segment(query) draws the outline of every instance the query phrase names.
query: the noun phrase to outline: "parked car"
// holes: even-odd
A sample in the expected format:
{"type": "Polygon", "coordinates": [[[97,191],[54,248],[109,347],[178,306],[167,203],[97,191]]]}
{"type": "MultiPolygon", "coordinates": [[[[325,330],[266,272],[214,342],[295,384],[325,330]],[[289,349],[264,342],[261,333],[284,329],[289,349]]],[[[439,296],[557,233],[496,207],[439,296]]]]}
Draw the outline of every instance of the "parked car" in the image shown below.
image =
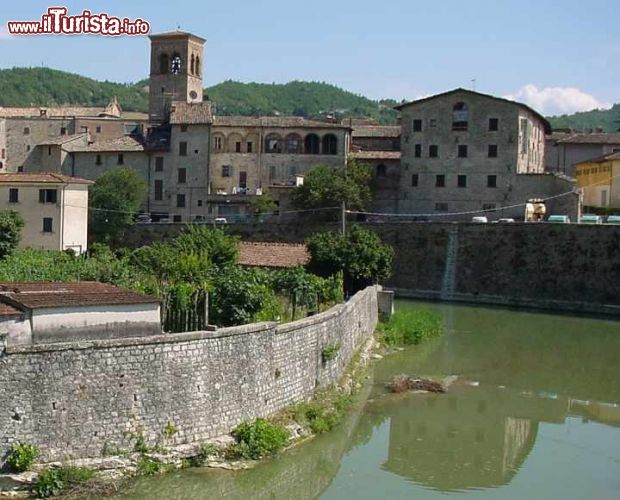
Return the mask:
{"type": "Polygon", "coordinates": [[[580,221],[581,224],[601,224],[602,222],[602,217],[601,217],[597,215],[589,214],[585,214],[581,216],[580,221]]]}
{"type": "Polygon", "coordinates": [[[566,223],[566,224],[570,223],[570,219],[569,216],[565,215],[550,215],[547,220],[547,222],[556,223],[566,223]]]}
{"type": "Polygon", "coordinates": [[[214,219],[214,222],[217,224],[227,224],[228,222],[226,218],[222,217],[218,217],[214,219]]]}
{"type": "Polygon", "coordinates": [[[606,220],[605,223],[608,224],[620,224],[620,215],[609,215],[606,220]]]}
{"type": "Polygon", "coordinates": [[[501,223],[514,223],[515,221],[515,219],[513,218],[501,218],[496,222],[501,223]]]}
{"type": "Polygon", "coordinates": [[[472,218],[472,222],[475,223],[487,223],[488,221],[487,217],[485,216],[473,216],[472,218]]]}
{"type": "Polygon", "coordinates": [[[156,222],[163,223],[171,223],[171,219],[166,217],[165,218],[161,218],[156,222]]]}
{"type": "Polygon", "coordinates": [[[146,224],[151,223],[152,219],[148,213],[142,213],[138,214],[135,220],[136,224],[146,224]]]}

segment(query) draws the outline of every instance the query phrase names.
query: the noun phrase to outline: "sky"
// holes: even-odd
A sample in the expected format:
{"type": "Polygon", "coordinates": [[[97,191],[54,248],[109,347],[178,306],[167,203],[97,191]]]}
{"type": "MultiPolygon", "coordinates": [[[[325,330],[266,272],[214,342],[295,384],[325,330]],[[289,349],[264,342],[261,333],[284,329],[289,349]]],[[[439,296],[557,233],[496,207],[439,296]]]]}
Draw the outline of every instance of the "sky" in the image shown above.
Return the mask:
{"type": "Polygon", "coordinates": [[[525,102],[547,116],[610,106],[620,101],[620,22],[618,18],[618,0],[517,0],[395,0],[371,1],[315,0],[304,2],[273,0],[92,1],[88,2],[31,0],[27,2],[3,1],[0,13],[0,67],[43,66],[68,71],[104,81],[133,82],[148,76],[149,42],[147,37],[84,35],[9,36],[6,21],[37,20],[51,6],[66,6],[70,14],[80,14],[83,9],[132,19],[141,18],[151,23],[151,33],[181,29],[206,38],[204,70],[205,87],[227,80],[285,83],[292,80],[324,81],[374,99],[389,98],[410,100],[461,87],[525,102]]]}

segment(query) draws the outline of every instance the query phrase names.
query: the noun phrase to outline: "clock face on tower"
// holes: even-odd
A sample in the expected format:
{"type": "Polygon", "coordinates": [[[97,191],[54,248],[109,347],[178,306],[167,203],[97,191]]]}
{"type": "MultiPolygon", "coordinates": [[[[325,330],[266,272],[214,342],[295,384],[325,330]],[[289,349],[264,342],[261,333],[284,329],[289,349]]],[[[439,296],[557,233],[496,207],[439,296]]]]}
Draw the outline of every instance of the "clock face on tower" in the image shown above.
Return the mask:
{"type": "Polygon", "coordinates": [[[181,71],[181,60],[180,56],[175,56],[172,58],[171,65],[171,73],[175,74],[179,74],[181,71]]]}

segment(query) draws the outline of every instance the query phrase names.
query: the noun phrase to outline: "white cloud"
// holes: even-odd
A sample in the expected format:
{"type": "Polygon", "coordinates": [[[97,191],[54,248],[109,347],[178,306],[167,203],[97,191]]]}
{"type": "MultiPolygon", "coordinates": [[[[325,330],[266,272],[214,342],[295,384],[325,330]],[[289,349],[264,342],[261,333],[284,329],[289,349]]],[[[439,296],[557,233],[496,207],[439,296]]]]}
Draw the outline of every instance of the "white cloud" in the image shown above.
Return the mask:
{"type": "Polygon", "coordinates": [[[505,96],[506,98],[524,103],[535,109],[544,115],[551,115],[568,114],[580,111],[587,111],[598,108],[601,109],[610,107],[612,105],[600,101],[590,94],[574,87],[547,87],[539,89],[534,84],[527,84],[512,94],[505,96]]]}

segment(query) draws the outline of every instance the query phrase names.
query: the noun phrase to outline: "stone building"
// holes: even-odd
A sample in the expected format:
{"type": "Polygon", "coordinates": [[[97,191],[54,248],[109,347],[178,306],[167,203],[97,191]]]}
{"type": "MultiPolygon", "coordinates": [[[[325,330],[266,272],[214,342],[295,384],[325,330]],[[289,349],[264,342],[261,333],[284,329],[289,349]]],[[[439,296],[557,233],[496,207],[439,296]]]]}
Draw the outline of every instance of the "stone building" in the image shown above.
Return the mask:
{"type": "Polygon", "coordinates": [[[424,217],[445,216],[453,218],[452,213],[469,212],[462,217],[470,219],[473,212],[486,211],[490,218],[523,216],[523,207],[504,208],[524,203],[531,197],[545,197],[550,191],[554,194],[572,190],[571,183],[550,174],[544,174],[544,153],[545,135],[551,132],[549,123],[539,114],[524,104],[463,89],[455,90],[400,105],[402,130],[401,145],[402,149],[399,212],[424,217]]]}
{"type": "Polygon", "coordinates": [[[577,182],[577,186],[583,191],[583,202],[584,206],[592,207],[611,208],[620,208],[620,151],[596,158],[577,163],[575,166],[577,182]]]}
{"type": "Polygon", "coordinates": [[[555,130],[547,147],[546,158],[546,166],[548,170],[560,172],[571,177],[575,177],[577,164],[611,154],[620,152],[620,133],[604,133],[600,132],[592,133],[585,133],[557,132],[555,130]]]}
{"type": "Polygon", "coordinates": [[[88,198],[88,187],[93,181],[49,173],[8,173],[0,175],[0,209],[14,210],[20,214],[25,221],[19,246],[51,250],[72,250],[79,254],[87,251],[88,198]]]}

